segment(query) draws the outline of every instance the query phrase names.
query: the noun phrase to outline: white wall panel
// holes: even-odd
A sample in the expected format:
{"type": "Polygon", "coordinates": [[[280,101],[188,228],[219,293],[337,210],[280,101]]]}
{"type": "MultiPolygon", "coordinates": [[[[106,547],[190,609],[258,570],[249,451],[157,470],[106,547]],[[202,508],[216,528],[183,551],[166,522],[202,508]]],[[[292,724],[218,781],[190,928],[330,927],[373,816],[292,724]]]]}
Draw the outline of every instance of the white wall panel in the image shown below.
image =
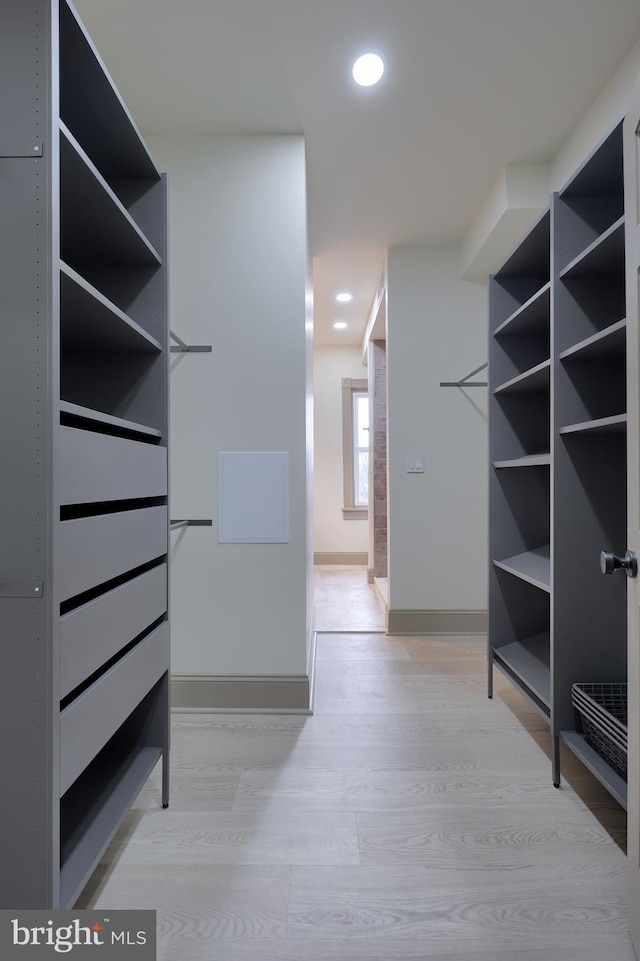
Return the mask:
{"type": "Polygon", "coordinates": [[[307,356],[309,335],[306,298],[307,259],[304,148],[302,136],[192,136],[150,138],[152,150],[169,177],[171,327],[187,343],[212,344],[212,354],[174,354],[171,377],[171,516],[215,519],[213,528],[186,528],[172,534],[172,671],[184,674],[306,674],[310,608],[307,563],[310,502],[307,489],[307,356]],[[289,454],[290,528],[288,544],[219,544],[215,521],[217,510],[217,454],[221,451],[283,451],[289,454]]]}
{"type": "Polygon", "coordinates": [[[388,374],[389,554],[390,608],[404,610],[484,610],[486,606],[487,498],[487,388],[440,388],[439,381],[457,381],[487,359],[487,306],[485,289],[460,279],[460,262],[458,248],[419,246],[394,247],[389,251],[387,368],[388,374]],[[425,473],[407,473],[407,457],[424,456],[425,473]]]}

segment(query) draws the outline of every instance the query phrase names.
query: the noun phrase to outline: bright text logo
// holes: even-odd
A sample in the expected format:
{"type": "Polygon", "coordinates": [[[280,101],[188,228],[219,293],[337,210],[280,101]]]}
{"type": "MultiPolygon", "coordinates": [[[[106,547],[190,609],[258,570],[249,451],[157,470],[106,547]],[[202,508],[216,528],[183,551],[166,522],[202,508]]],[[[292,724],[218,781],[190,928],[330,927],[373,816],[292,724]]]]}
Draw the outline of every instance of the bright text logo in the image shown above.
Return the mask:
{"type": "Polygon", "coordinates": [[[129,959],[139,961],[156,961],[156,915],[154,911],[113,911],[106,913],[91,911],[5,911],[0,911],[0,958],[4,961],[40,959],[62,955],[71,956],[72,961],[84,961],[88,959],[112,961],[129,959]]]}

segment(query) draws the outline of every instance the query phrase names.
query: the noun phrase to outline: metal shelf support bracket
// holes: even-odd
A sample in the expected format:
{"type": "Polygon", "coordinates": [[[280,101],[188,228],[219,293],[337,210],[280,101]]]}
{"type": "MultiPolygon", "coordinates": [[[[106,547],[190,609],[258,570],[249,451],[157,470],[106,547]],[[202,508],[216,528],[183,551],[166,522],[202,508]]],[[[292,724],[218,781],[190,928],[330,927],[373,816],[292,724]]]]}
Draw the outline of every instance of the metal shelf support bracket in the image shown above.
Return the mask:
{"type": "Polygon", "coordinates": [[[488,382],[472,381],[469,379],[488,367],[488,363],[484,363],[459,380],[454,382],[440,382],[440,387],[484,387],[488,386],[488,382]]]}
{"type": "Polygon", "coordinates": [[[194,526],[211,527],[214,521],[205,519],[178,519],[174,520],[170,520],[170,532],[184,527],[194,526]]]}
{"type": "Polygon", "coordinates": [[[174,353],[193,352],[212,352],[212,346],[208,345],[188,345],[177,335],[172,331],[170,331],[170,338],[174,340],[178,346],[170,346],[170,352],[174,353]]]}

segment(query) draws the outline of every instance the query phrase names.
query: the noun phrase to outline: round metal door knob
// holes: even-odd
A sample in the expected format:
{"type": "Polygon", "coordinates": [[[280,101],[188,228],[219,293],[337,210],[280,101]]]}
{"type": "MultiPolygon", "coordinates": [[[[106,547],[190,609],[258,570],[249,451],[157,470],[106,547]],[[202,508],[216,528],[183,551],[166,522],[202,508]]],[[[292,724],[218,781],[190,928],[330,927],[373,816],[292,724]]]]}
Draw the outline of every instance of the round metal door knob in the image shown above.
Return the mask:
{"type": "Polygon", "coordinates": [[[611,552],[602,551],[600,557],[600,563],[602,574],[612,574],[618,570],[625,570],[627,577],[636,577],[638,572],[638,563],[637,556],[634,552],[627,550],[623,558],[611,552]]]}

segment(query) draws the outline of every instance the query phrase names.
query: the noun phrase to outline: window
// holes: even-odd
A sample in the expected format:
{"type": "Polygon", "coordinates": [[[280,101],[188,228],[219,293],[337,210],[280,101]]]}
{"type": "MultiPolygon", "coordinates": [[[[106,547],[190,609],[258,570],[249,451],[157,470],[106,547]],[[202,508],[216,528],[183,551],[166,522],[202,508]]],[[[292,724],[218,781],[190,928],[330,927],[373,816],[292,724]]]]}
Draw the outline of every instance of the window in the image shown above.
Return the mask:
{"type": "Polygon", "coordinates": [[[368,477],[369,455],[369,413],[368,396],[367,392],[352,391],[353,419],[353,434],[354,442],[353,446],[354,466],[354,506],[363,507],[368,507],[368,477]]]}
{"type": "Polygon", "coordinates": [[[367,517],[369,473],[369,403],[366,379],[343,378],[342,383],[343,445],[344,499],[343,516],[347,519],[362,519],[367,517]]]}

